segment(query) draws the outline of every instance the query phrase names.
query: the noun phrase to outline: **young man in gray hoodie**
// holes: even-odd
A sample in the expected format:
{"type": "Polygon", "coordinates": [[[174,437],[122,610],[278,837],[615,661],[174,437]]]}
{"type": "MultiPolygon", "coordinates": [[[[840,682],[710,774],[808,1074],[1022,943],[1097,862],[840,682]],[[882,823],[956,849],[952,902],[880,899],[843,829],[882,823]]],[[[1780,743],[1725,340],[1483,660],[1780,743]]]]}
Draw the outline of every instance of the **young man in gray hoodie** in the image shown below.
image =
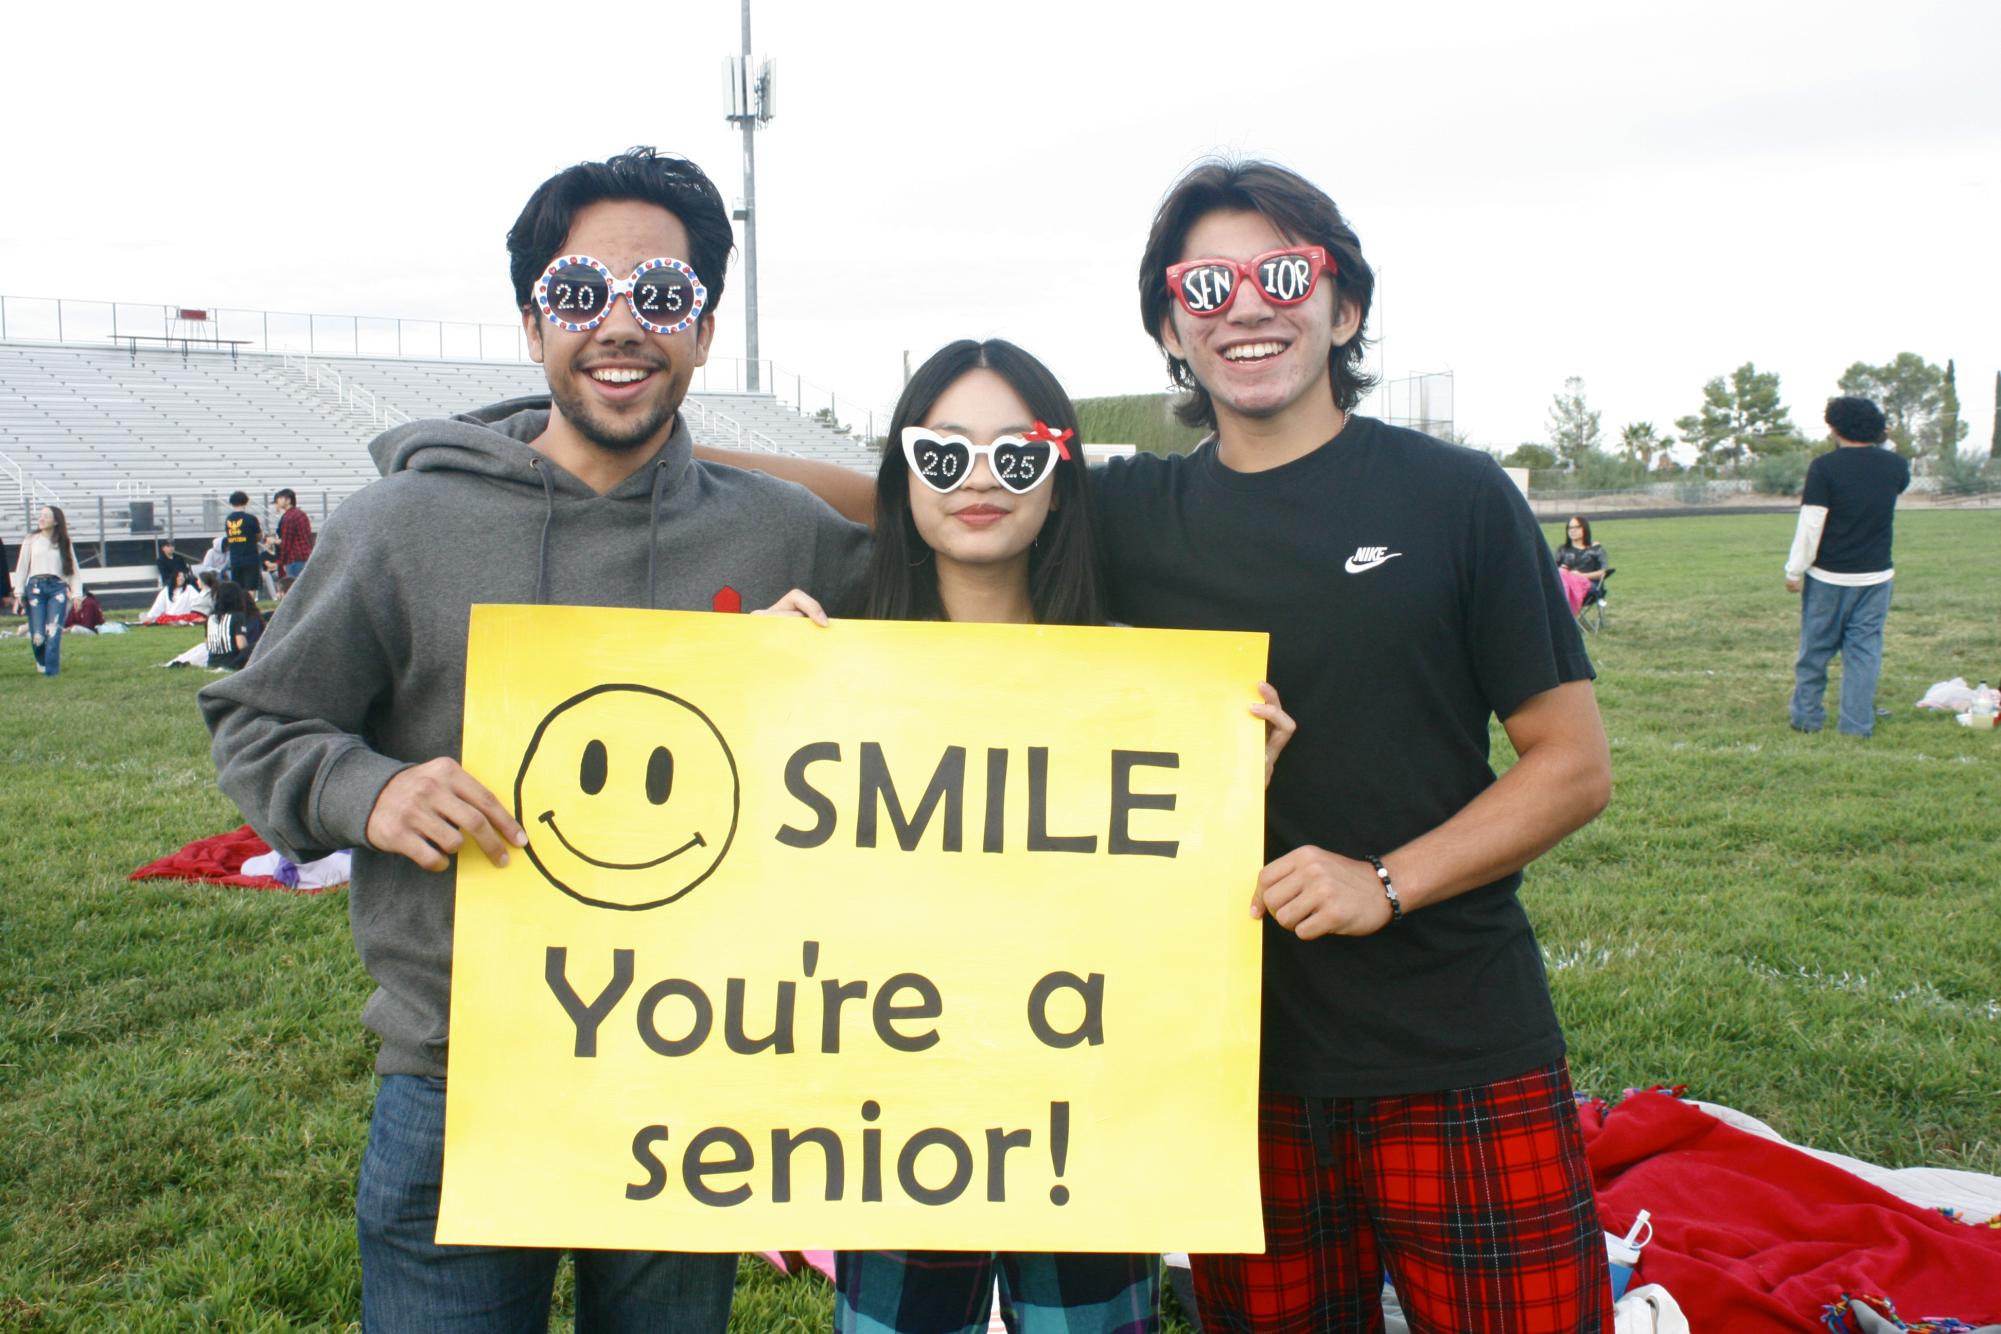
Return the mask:
{"type": "MultiPolygon", "coordinates": [[[[867,536],[801,488],[760,475],[696,461],[680,406],[712,340],[732,228],[719,191],[692,162],[637,149],[560,172],[536,190],[508,235],[512,279],[532,357],[545,368],[550,394],[390,430],[370,447],[383,476],[327,518],[314,554],[246,668],[201,693],[222,787],[271,845],[300,861],[352,847],[351,924],[359,955],[377,985],[362,1018],[380,1037],[377,1097],[357,1197],[365,1328],[471,1331],[546,1327],[557,1251],[439,1246],[434,1240],[441,1173],[455,859],[469,842],[498,865],[527,837],[499,800],[459,766],[468,611],[475,602],[729,610],[770,604],[795,585],[844,603],[864,572],[867,536]]],[[[725,1330],[736,1257],[581,1250],[574,1255],[579,1329],[725,1330]]]]}

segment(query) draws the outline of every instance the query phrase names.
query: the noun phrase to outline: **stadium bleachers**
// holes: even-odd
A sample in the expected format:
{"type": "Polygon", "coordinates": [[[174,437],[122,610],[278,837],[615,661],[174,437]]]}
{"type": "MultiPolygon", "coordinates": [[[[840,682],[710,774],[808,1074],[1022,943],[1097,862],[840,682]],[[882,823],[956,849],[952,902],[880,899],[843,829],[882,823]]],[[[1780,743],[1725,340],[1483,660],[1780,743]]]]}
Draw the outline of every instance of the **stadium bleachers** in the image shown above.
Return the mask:
{"type": "MultiPolygon", "coordinates": [[[[292,486],[314,518],[377,475],[366,446],[388,420],[443,416],[547,388],[541,368],[531,363],[330,357],[310,361],[269,354],[68,344],[0,342],[0,453],[31,483],[55,495],[68,511],[77,537],[91,536],[102,505],[119,535],[132,530],[126,508],[133,500],[153,503],[155,525],[164,530],[170,505],[175,529],[184,535],[211,531],[227,493],[242,487],[262,505],[277,487],[292,486]]],[[[794,453],[872,472],[876,462],[868,447],[766,394],[695,392],[684,409],[697,441],[724,447],[794,453]]],[[[13,542],[24,532],[33,500],[20,497],[11,469],[0,468],[0,533],[13,542]]]]}

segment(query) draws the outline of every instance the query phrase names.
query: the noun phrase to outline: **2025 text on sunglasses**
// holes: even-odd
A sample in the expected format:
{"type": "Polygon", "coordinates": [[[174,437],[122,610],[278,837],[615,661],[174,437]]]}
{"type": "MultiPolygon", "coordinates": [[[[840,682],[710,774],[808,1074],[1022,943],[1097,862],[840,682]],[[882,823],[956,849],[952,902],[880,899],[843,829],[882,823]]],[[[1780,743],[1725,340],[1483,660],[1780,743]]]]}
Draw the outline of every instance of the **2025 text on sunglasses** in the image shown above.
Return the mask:
{"type": "Polygon", "coordinates": [[[1071,458],[1068,442],[1075,432],[1067,428],[1056,432],[1038,420],[1029,433],[997,435],[989,444],[978,445],[961,435],[942,436],[922,427],[905,427],[902,433],[902,445],[910,471],[929,488],[942,494],[956,490],[971,477],[976,461],[984,457],[997,483],[1013,494],[1026,494],[1053,476],[1056,460],[1071,458]]]}
{"type": "Polygon", "coordinates": [[[694,326],[706,304],[707,290],[692,267],[678,258],[658,257],[641,262],[628,279],[616,280],[607,265],[587,255],[566,255],[553,260],[535,286],[533,299],[550,322],[571,333],[594,331],[608,316],[615,301],[623,296],[640,326],[655,334],[674,335],[694,326]]]}

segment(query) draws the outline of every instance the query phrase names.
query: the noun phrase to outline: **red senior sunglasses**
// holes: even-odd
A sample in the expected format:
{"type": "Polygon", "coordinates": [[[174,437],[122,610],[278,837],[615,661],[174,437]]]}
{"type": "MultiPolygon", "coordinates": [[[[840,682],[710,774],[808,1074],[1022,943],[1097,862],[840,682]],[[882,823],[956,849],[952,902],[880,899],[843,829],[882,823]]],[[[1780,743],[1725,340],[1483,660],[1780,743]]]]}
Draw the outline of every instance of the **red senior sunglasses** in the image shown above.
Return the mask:
{"type": "Polygon", "coordinates": [[[1338,266],[1321,246],[1299,246],[1268,251],[1243,262],[1222,258],[1198,258],[1171,265],[1166,270],[1167,283],[1182,306],[1192,317],[1209,317],[1225,311],[1233,301],[1240,280],[1255,282],[1265,301],[1286,307],[1304,302],[1314,293],[1320,273],[1338,274],[1338,266]]]}

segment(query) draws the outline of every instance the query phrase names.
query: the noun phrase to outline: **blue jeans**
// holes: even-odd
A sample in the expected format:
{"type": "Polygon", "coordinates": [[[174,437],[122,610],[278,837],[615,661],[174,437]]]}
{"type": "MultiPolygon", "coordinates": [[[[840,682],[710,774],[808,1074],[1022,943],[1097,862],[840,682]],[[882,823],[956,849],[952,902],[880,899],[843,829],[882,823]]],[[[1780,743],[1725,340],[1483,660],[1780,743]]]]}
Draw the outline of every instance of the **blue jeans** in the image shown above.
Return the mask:
{"type": "Polygon", "coordinates": [[[58,576],[36,575],[27,580],[23,593],[32,651],[38,670],[50,677],[59,673],[61,637],[69,605],[70,591],[66,582],[58,576]]]}
{"type": "Polygon", "coordinates": [[[1840,733],[1866,737],[1873,733],[1876,689],[1880,672],[1883,629],[1892,598],[1892,581],[1863,587],[1846,587],[1826,583],[1808,576],[1803,582],[1800,647],[1796,668],[1796,686],[1789,709],[1794,727],[1817,732],[1824,724],[1824,700],[1829,660],[1838,650],[1843,666],[1838,721],[1840,733]]]}
{"type": "MultiPolygon", "coordinates": [[[[550,1249],[439,1245],[434,1241],[442,1171],[445,1080],[393,1074],[383,1078],[376,1099],[355,1205],[362,1266],[363,1329],[374,1334],[499,1332],[545,1334],[560,1251],[550,1249]]],[[[721,1334],[728,1326],[737,1256],[598,1250],[573,1251],[578,1334],[645,1330],[721,1334]]]]}

